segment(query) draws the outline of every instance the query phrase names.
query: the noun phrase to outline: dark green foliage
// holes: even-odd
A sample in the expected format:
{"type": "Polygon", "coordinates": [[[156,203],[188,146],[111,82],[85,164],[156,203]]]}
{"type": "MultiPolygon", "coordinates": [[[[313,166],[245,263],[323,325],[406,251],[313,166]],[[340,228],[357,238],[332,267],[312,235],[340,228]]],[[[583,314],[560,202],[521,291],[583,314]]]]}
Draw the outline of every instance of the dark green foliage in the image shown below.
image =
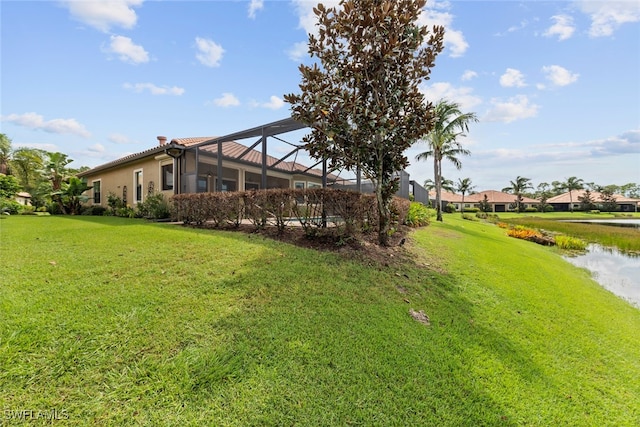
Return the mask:
{"type": "Polygon", "coordinates": [[[408,226],[415,227],[420,227],[425,226],[430,224],[430,213],[429,209],[421,203],[417,202],[411,202],[406,222],[408,226]]]}
{"type": "Polygon", "coordinates": [[[166,219],[171,217],[171,208],[169,202],[165,198],[163,193],[156,193],[147,196],[145,200],[137,205],[137,208],[139,216],[149,219],[166,219]]]}

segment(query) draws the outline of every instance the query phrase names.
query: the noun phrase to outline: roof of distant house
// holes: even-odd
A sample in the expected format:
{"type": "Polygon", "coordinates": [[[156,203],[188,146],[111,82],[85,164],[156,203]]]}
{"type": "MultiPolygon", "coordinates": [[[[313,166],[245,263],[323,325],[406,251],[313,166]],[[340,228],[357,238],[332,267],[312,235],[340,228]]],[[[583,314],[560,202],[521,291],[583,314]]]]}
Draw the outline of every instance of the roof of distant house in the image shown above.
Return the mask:
{"type": "MultiPolygon", "coordinates": [[[[548,199],[547,203],[561,204],[564,203],[580,203],[580,199],[584,196],[587,190],[575,190],[570,193],[568,192],[548,199]]],[[[629,198],[619,194],[613,194],[613,196],[616,200],[617,203],[640,203],[640,199],[629,198]]],[[[601,202],[603,201],[601,192],[594,191],[590,191],[590,195],[592,200],[596,202],[601,202]]]]}

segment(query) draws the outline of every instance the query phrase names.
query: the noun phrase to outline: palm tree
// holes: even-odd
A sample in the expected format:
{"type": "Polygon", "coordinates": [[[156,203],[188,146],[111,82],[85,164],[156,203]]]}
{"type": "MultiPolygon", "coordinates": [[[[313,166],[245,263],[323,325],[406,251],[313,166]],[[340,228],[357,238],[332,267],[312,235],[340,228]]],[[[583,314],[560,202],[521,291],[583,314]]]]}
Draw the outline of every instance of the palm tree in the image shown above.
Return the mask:
{"type": "Polygon", "coordinates": [[[568,178],[563,182],[561,184],[562,188],[569,192],[570,202],[570,210],[573,214],[572,190],[579,190],[584,188],[584,183],[583,179],[579,179],[574,176],[568,178]]]}
{"type": "Polygon", "coordinates": [[[436,194],[436,199],[437,221],[443,221],[441,209],[442,169],[442,159],[446,159],[453,163],[455,167],[459,170],[462,166],[458,156],[463,155],[469,155],[470,151],[463,148],[456,138],[465,136],[465,132],[468,132],[468,124],[471,122],[478,122],[475,113],[461,113],[460,107],[457,103],[444,100],[440,100],[434,108],[434,115],[435,121],[433,129],[426,135],[426,141],[429,145],[429,150],[415,156],[417,160],[426,160],[431,156],[434,161],[434,179],[436,194]]]}
{"type": "MultiPolygon", "coordinates": [[[[451,180],[444,178],[446,177],[441,177],[441,189],[452,193],[456,191],[454,187],[454,182],[451,180]]],[[[430,191],[434,189],[435,189],[435,183],[432,179],[428,179],[424,181],[424,188],[430,191]]]]}
{"type": "Polygon", "coordinates": [[[459,177],[456,187],[457,191],[461,193],[462,197],[461,214],[465,213],[464,212],[464,201],[465,195],[466,193],[470,193],[476,187],[472,185],[471,178],[467,178],[461,179],[459,177]]]}
{"type": "Polygon", "coordinates": [[[531,179],[519,176],[518,176],[515,181],[510,181],[510,186],[502,189],[503,192],[510,193],[516,195],[516,209],[517,213],[521,213],[522,201],[522,193],[528,189],[532,189],[533,188],[530,183],[531,179]]]}

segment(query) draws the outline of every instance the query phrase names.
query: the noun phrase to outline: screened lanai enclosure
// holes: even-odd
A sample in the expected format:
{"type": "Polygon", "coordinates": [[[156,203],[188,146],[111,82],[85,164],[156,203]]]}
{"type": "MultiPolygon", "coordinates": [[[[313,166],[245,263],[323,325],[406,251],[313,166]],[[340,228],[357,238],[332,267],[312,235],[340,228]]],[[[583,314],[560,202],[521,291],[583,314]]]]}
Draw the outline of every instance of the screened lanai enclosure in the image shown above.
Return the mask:
{"type": "MultiPolygon", "coordinates": [[[[165,153],[174,158],[172,175],[175,171],[174,193],[196,193],[220,191],[238,191],[255,189],[288,188],[302,189],[306,188],[323,187],[345,188],[363,192],[373,192],[373,185],[362,177],[359,172],[327,170],[327,161],[315,161],[309,158],[301,141],[306,126],[290,118],[285,119],[219,137],[187,138],[175,138],[165,147],[165,153]],[[278,153],[278,156],[268,155],[269,152],[278,153]]],[[[428,193],[417,184],[409,179],[409,174],[403,171],[398,174],[400,181],[400,187],[397,195],[406,198],[411,194],[422,197],[428,193]]]]}

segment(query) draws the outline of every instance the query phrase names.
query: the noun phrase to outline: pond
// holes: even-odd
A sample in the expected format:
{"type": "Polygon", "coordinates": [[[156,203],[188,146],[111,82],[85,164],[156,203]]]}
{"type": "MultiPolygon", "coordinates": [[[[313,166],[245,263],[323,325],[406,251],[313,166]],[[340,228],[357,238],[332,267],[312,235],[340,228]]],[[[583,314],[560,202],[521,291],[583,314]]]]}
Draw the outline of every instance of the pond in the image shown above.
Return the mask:
{"type": "Polygon", "coordinates": [[[640,219],[611,219],[607,220],[597,219],[589,220],[591,219],[581,219],[579,220],[562,220],[562,222],[587,223],[603,225],[615,226],[620,227],[625,227],[640,228],[640,219]]]}
{"type": "Polygon", "coordinates": [[[593,278],[605,288],[617,295],[629,301],[636,306],[640,308],[640,256],[627,254],[621,252],[614,248],[609,248],[594,244],[588,244],[586,253],[575,256],[564,256],[564,258],[576,266],[587,269],[592,272],[593,278]]]}

